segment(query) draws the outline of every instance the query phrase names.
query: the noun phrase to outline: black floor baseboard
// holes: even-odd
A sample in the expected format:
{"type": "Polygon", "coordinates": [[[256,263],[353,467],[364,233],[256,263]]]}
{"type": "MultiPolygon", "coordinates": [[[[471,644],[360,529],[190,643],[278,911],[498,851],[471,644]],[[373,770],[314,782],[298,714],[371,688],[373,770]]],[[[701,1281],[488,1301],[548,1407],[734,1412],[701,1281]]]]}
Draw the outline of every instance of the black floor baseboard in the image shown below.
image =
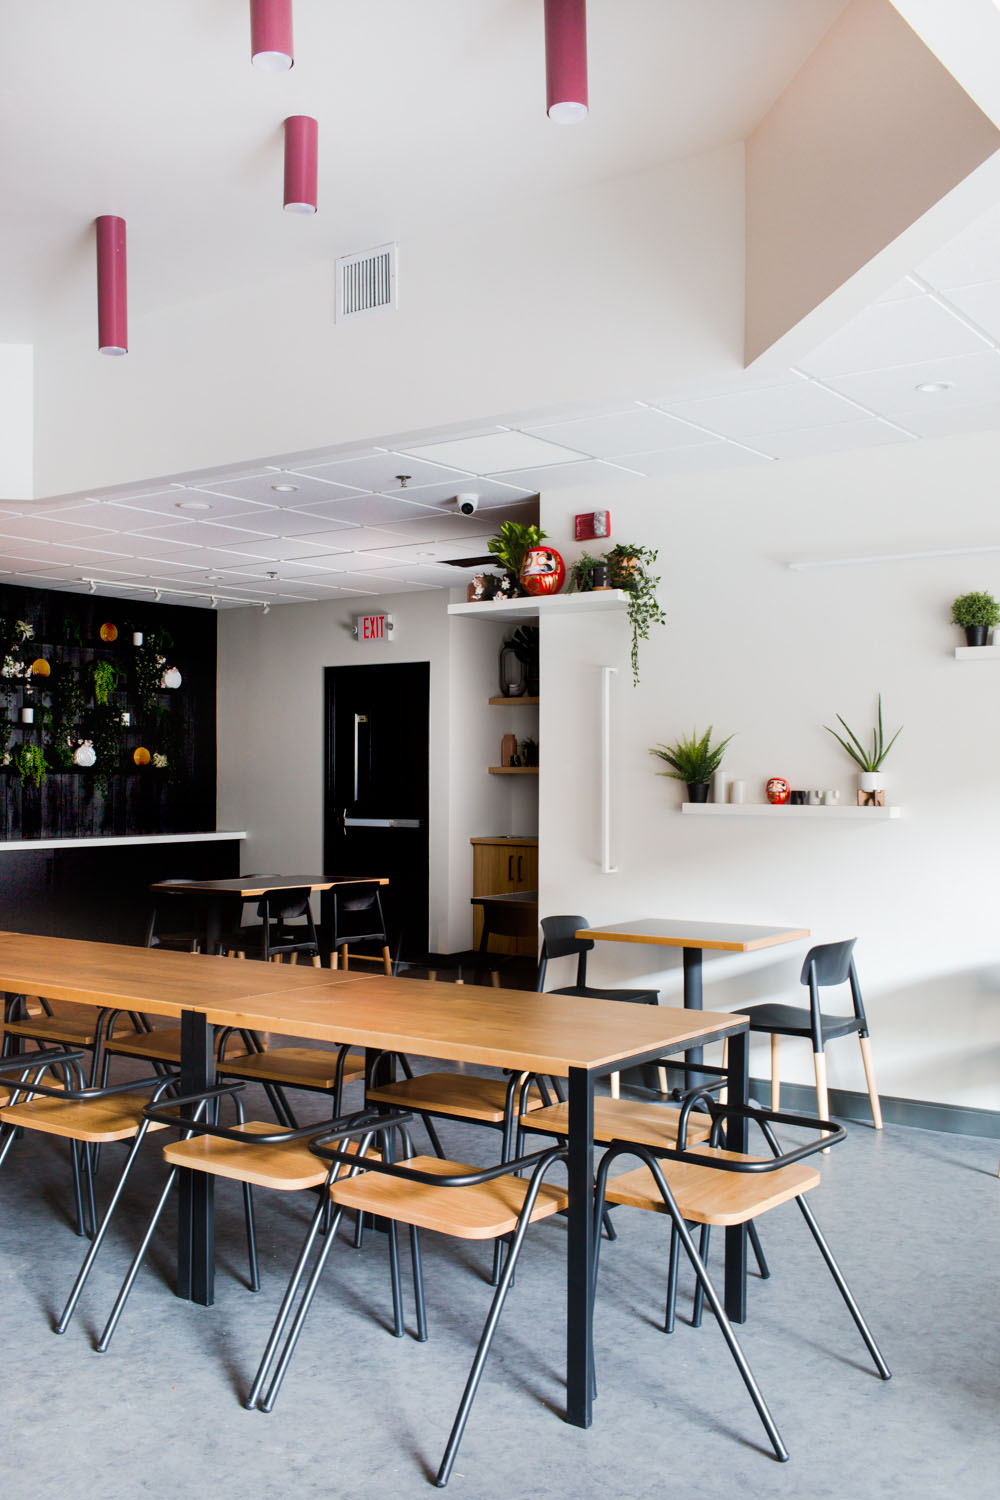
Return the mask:
{"type": "MultiPolygon", "coordinates": [[[[880,1099],[884,1123],[960,1135],[1000,1140],[1000,1111],[882,1095],[880,1099]]],[[[870,1103],[866,1093],[832,1088],[828,1092],[832,1118],[872,1124],[870,1103]]],[[[782,1082],[780,1102],[792,1112],[816,1114],[816,1096],[814,1088],[808,1085],[782,1082]]],[[[750,1083],[751,1096],[765,1106],[770,1103],[770,1080],[753,1078],[750,1083]]],[[[623,1075],[623,1081],[655,1088],[655,1080],[650,1075],[641,1080],[637,1071],[623,1075]]],[[[682,1086],[683,1078],[679,1069],[669,1068],[671,1086],[682,1086]]]]}

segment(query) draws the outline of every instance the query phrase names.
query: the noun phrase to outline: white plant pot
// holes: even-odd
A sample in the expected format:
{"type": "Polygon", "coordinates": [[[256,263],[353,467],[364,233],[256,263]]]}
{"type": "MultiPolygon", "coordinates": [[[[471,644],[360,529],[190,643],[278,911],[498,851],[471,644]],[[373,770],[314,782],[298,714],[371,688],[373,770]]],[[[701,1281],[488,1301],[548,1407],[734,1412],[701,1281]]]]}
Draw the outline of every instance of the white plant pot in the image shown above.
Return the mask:
{"type": "Polygon", "coordinates": [[[885,789],[886,779],[880,772],[859,772],[859,783],[861,791],[868,793],[885,789]]]}
{"type": "Polygon", "coordinates": [[[161,687],[164,689],[176,689],[180,687],[182,682],[182,676],[179,670],[173,666],[167,666],[163,672],[161,678],[161,687]]]}
{"type": "Polygon", "coordinates": [[[75,749],[73,757],[75,764],[82,767],[91,767],[96,763],[97,757],[91,741],[85,741],[75,749]]]}

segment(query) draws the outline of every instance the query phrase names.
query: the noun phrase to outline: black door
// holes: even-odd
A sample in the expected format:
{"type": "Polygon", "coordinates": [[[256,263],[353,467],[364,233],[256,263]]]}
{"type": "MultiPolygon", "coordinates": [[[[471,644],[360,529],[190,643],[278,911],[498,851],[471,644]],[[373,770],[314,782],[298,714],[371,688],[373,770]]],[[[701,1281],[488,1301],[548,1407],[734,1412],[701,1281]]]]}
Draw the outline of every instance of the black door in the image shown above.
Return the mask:
{"type": "Polygon", "coordinates": [[[383,894],[393,953],[399,943],[402,956],[416,956],[428,947],[428,860],[429,662],[392,665],[327,668],[326,673],[327,774],[324,851],[326,874],[387,875],[391,885],[383,894]]]}

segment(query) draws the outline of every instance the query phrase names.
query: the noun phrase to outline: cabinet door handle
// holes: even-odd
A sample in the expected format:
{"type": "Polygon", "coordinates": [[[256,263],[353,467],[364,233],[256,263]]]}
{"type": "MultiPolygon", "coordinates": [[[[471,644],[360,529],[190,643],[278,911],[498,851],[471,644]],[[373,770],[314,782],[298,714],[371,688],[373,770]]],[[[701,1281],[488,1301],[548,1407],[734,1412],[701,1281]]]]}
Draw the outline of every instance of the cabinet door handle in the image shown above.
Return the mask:
{"type": "Polygon", "coordinates": [[[513,855],[508,855],[508,879],[512,884],[514,879],[513,868],[513,855]]]}
{"type": "Polygon", "coordinates": [[[522,860],[523,856],[517,856],[517,881],[519,885],[523,883],[522,860]]]}

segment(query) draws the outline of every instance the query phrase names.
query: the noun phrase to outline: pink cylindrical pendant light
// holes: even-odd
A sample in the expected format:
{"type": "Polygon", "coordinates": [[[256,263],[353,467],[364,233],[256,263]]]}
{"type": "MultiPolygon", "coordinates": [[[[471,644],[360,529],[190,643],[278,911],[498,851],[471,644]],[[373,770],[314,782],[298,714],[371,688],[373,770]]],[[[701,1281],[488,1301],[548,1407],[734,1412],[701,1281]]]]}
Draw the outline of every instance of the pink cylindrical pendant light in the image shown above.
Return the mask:
{"type": "Polygon", "coordinates": [[[105,215],[96,219],[99,343],[100,352],[108,355],[119,356],[128,353],[127,312],[126,228],[125,220],[117,216],[105,215]]]}
{"type": "Polygon", "coordinates": [[[284,125],[284,210],[291,213],[310,214],[317,212],[318,134],[318,125],[315,118],[298,115],[286,118],[284,125]]]}
{"type": "Polygon", "coordinates": [[[250,0],[251,16],[251,57],[253,65],[265,71],[279,72],[292,68],[293,61],[292,0],[250,0]]]}
{"type": "Polygon", "coordinates": [[[549,118],[557,123],[568,124],[582,121],[588,114],[587,48],[586,39],[586,0],[545,0],[544,12],[546,47],[547,108],[549,118]]]}

